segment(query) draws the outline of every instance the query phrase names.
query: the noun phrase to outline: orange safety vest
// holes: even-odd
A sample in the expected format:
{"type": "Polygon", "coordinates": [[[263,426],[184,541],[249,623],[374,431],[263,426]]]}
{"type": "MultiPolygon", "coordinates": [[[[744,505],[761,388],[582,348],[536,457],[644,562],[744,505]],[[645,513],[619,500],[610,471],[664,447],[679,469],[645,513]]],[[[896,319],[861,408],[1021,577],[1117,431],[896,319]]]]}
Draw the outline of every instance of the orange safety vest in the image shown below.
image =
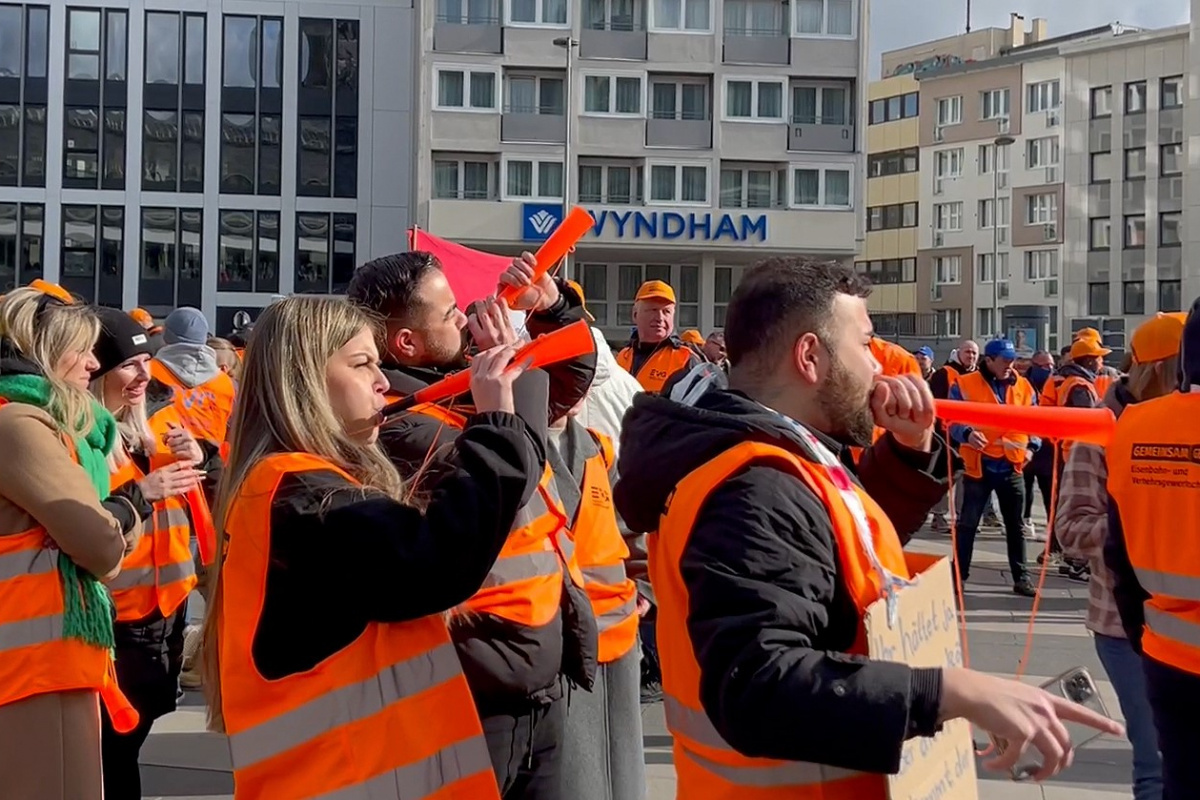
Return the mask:
{"type": "Polygon", "coordinates": [[[940,369],[946,373],[947,381],[947,390],[954,387],[959,381],[963,374],[971,374],[969,373],[961,373],[955,368],[949,365],[945,365],[940,369]]]}
{"type": "Polygon", "coordinates": [[[1102,400],[1106,395],[1113,382],[1113,378],[1107,374],[1098,374],[1094,384],[1098,399],[1102,400]]]}
{"type": "Polygon", "coordinates": [[[1200,483],[1200,466],[1195,457],[1200,448],[1200,394],[1175,392],[1160,398],[1131,405],[1119,417],[1112,442],[1107,446],[1108,489],[1120,516],[1127,554],[1142,588],[1150,595],[1144,604],[1145,623],[1142,638],[1142,652],[1155,660],[1195,675],[1200,675],[1200,543],[1194,537],[1163,535],[1169,531],[1194,532],[1200,529],[1200,517],[1195,499],[1200,483]]]}
{"type": "MultiPolygon", "coordinates": [[[[649,537],[651,578],[658,603],[657,636],[662,672],[667,725],[674,738],[673,749],[678,781],[678,797],[697,800],[886,800],[887,777],[823,765],[743,756],[725,742],[707,716],[700,701],[700,671],[686,624],[690,601],[680,565],[698,515],[715,488],[753,462],[769,463],[805,484],[829,510],[838,554],[841,580],[859,612],[859,628],[850,654],[867,655],[868,649],[864,620],[866,609],[882,596],[883,582],[859,538],[851,512],[825,468],[780,448],[756,442],[745,442],[731,448],[690,473],[676,487],[657,533],[649,537]]],[[[899,539],[889,519],[869,496],[855,484],[870,522],[875,550],[883,566],[902,579],[910,577],[899,539]]]]}
{"type": "MultiPolygon", "coordinates": [[[[685,346],[677,348],[668,340],[654,350],[634,375],[645,391],[652,393],[660,393],[671,376],[687,367],[693,352],[685,346]]],[[[625,371],[633,372],[634,351],[632,347],[626,347],[617,354],[617,362],[625,371]]]]}
{"type": "MultiPolygon", "coordinates": [[[[118,687],[114,664],[109,651],[63,635],[64,589],[58,566],[58,549],[45,547],[48,534],[44,526],[37,526],[21,533],[0,537],[0,707],[38,695],[74,691],[96,691],[119,732],[129,732],[137,726],[139,716],[118,687]]],[[[63,435],[62,439],[74,462],[79,463],[77,452],[70,437],[63,435]]],[[[0,397],[0,407],[10,402],[0,397]]]]}
{"type": "Polygon", "coordinates": [[[584,587],[592,606],[599,630],[599,664],[613,663],[633,650],[638,636],[637,585],[627,577],[625,562],[631,555],[619,529],[613,505],[609,473],[614,457],[611,441],[604,435],[588,429],[600,452],[585,461],[581,485],[581,499],[575,519],[568,531],[575,544],[576,557],[584,579],[584,587]]]}
{"type": "MultiPolygon", "coordinates": [[[[562,594],[564,565],[575,586],[584,587],[585,581],[578,564],[574,543],[570,536],[558,535],[567,531],[567,520],[551,468],[547,463],[537,488],[518,512],[508,537],[480,590],[463,604],[464,610],[491,614],[507,621],[528,627],[541,627],[550,623],[559,613],[562,594]]],[[[438,420],[445,426],[459,430],[465,426],[467,418],[458,412],[431,403],[417,405],[409,412],[424,414],[438,420]]]]}
{"type": "Polygon", "coordinates": [[[234,772],[234,800],[288,800],[321,796],[386,800],[435,797],[439,800],[499,800],[499,793],[479,719],[443,615],[437,614],[402,623],[370,622],[355,640],[308,671],[269,681],[261,675],[251,652],[265,600],[271,534],[271,503],[277,487],[287,474],[319,470],[335,472],[354,484],[354,479],[319,456],[288,452],[269,456],[255,464],[236,493],[226,522],[227,550],[217,590],[223,593],[217,625],[223,710],[234,772]]]}
{"type": "MultiPolygon", "coordinates": [[[[188,515],[188,503],[183,496],[167,498],[153,504],[154,512],[152,520],[135,549],[123,560],[120,574],[109,584],[116,606],[118,622],[142,620],[157,608],[164,617],[169,617],[180,607],[198,582],[190,544],[192,525],[188,515]]],[[[162,446],[163,436],[169,429],[168,423],[181,424],[174,406],[167,406],[150,417],[150,426],[159,450],[150,456],[150,472],[175,462],[175,457],[162,446]]],[[[131,460],[112,476],[111,483],[115,486],[142,479],[146,474],[131,460]]]]}
{"type": "Polygon", "coordinates": [[[1059,392],[1061,384],[1066,380],[1062,375],[1052,375],[1046,381],[1038,398],[1038,404],[1046,406],[1059,406],[1059,392]]]}
{"type": "Polygon", "coordinates": [[[220,372],[210,380],[197,387],[189,387],[183,384],[166,365],[156,359],[150,361],[151,376],[173,389],[173,402],[187,430],[199,439],[204,439],[218,446],[225,442],[236,393],[235,383],[226,373],[220,372]]]}
{"type": "Polygon", "coordinates": [[[907,374],[921,375],[921,369],[915,357],[905,349],[900,346],[877,337],[872,337],[869,344],[872,354],[880,365],[883,375],[892,376],[907,374]]]}
{"type": "MultiPolygon", "coordinates": [[[[1026,455],[1030,437],[1022,432],[975,428],[988,439],[988,444],[982,451],[965,443],[960,445],[959,452],[963,461],[965,474],[974,478],[982,477],[982,458],[1008,459],[1014,470],[1020,472],[1026,463],[1026,455]]],[[[999,404],[999,400],[988,380],[977,370],[960,377],[957,385],[964,400],[973,402],[999,404]]],[[[1005,404],[1027,406],[1033,404],[1034,392],[1031,384],[1023,377],[1018,376],[1016,382],[1007,388],[1005,404]]]]}

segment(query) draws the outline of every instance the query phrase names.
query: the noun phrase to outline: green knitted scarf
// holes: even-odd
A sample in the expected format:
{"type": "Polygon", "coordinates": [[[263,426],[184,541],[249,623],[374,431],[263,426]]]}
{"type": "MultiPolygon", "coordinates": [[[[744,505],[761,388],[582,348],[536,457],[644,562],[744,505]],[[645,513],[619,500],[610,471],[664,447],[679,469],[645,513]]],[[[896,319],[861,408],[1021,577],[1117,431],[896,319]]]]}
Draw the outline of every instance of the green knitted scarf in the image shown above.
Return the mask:
{"type": "MultiPolygon", "coordinates": [[[[57,564],[64,591],[63,636],[109,650],[114,647],[113,604],[107,589],[91,574],[78,568],[70,558],[60,551],[57,564]]],[[[94,424],[84,437],[72,437],[79,462],[87,473],[101,500],[108,498],[110,488],[110,472],[106,457],[111,453],[119,435],[115,417],[97,403],[93,403],[94,424]]],[[[44,376],[30,374],[0,375],[0,396],[9,401],[33,405],[46,410],[57,418],[51,405],[51,385],[44,376]]]]}

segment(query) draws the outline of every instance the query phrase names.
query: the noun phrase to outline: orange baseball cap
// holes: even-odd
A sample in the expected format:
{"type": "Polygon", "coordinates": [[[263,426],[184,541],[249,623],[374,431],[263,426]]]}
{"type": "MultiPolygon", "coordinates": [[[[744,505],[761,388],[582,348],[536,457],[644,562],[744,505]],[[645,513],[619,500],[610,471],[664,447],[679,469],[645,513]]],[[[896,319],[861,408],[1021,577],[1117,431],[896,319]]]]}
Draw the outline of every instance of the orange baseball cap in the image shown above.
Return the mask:
{"type": "Polygon", "coordinates": [[[1159,312],[1156,316],[1139,326],[1132,334],[1130,346],[1135,364],[1148,364],[1170,358],[1180,353],[1183,335],[1187,314],[1182,312],[1170,313],[1159,312]]]}
{"type": "Polygon", "coordinates": [[[672,304],[676,303],[676,296],[671,286],[664,281],[656,280],[651,280],[643,283],[639,289],[635,298],[635,301],[654,299],[664,300],[672,304]]]}
{"type": "Polygon", "coordinates": [[[705,344],[705,340],[701,333],[695,329],[689,329],[680,334],[681,341],[698,346],[702,346],[705,344]]]}
{"type": "Polygon", "coordinates": [[[1078,341],[1084,339],[1090,340],[1098,342],[1101,341],[1101,334],[1097,329],[1088,327],[1076,331],[1073,336],[1073,341],[1078,341]]]}
{"type": "Polygon", "coordinates": [[[595,319],[593,315],[591,315],[586,306],[586,300],[582,286],[576,280],[567,280],[566,285],[575,291],[579,298],[585,315],[589,321],[594,321],[595,319]]]}
{"type": "Polygon", "coordinates": [[[1103,346],[1098,338],[1094,339],[1089,337],[1082,337],[1075,340],[1070,349],[1070,357],[1074,359],[1088,357],[1102,357],[1111,353],[1111,350],[1103,346]]]}
{"type": "Polygon", "coordinates": [[[144,309],[140,308],[136,308],[128,312],[129,317],[142,326],[153,325],[153,317],[144,309]]]}

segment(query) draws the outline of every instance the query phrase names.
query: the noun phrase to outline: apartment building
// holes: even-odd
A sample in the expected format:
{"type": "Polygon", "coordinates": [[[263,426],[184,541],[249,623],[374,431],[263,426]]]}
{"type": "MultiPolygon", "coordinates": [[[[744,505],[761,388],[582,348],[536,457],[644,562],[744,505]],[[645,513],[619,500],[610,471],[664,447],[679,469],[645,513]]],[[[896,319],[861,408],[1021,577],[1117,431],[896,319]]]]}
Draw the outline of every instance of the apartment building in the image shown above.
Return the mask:
{"type": "Polygon", "coordinates": [[[1155,312],[1181,311],[1197,293],[1200,268],[1188,266],[1184,258],[1185,168],[1185,107],[1189,26],[1184,25],[1064,48],[1066,101],[1064,112],[1067,136],[1072,145],[1066,160],[1066,263],[1063,297],[1064,321],[1068,328],[1097,327],[1113,349],[1125,349],[1127,333],[1155,312]],[[1184,294],[1185,279],[1192,293],[1184,294]]]}
{"type": "Polygon", "coordinates": [[[126,308],[140,305],[161,316],[180,304],[200,307],[221,332],[239,309],[254,314],[277,294],[342,292],[357,262],[403,248],[410,207],[411,141],[414,14],[411,0],[316,5],[274,1],[197,3],[184,0],[72,3],[55,0],[38,4],[0,3],[0,282],[7,288],[40,277],[57,281],[89,301],[126,308]]]}
{"type": "Polygon", "coordinates": [[[669,280],[678,295],[677,326],[707,331],[723,326],[726,304],[745,267],[764,256],[783,253],[852,260],[863,239],[864,134],[861,125],[866,52],[866,0],[626,0],[430,0],[437,12],[422,21],[416,176],[416,223],[437,235],[503,254],[533,248],[555,225],[565,206],[578,203],[592,211],[597,222],[572,255],[571,272],[584,286],[589,310],[613,342],[628,336],[634,294],[645,279],[669,280]]]}
{"type": "Polygon", "coordinates": [[[1114,24],[1011,48],[990,59],[943,66],[917,75],[920,84],[921,210],[928,208],[928,224],[920,226],[917,265],[918,314],[931,312],[939,335],[985,338],[1002,333],[1015,341],[1023,352],[1058,347],[1065,318],[1074,318],[1074,308],[1065,308],[1065,222],[1068,216],[1064,154],[1079,144],[1063,135],[1068,84],[1066,51],[1071,47],[1110,48],[1137,32],[1114,24]]]}

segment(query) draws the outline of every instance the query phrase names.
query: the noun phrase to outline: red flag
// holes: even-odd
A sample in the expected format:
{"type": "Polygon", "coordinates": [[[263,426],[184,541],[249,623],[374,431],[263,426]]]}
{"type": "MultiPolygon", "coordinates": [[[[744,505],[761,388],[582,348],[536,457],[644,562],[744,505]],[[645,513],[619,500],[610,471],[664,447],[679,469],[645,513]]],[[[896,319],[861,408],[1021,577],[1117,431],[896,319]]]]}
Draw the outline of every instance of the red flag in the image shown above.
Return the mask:
{"type": "Polygon", "coordinates": [[[409,233],[410,249],[431,252],[441,262],[445,274],[455,295],[459,308],[465,310],[470,303],[486,297],[495,292],[500,276],[512,262],[512,258],[475,250],[443,239],[419,229],[412,229],[409,233]]]}

